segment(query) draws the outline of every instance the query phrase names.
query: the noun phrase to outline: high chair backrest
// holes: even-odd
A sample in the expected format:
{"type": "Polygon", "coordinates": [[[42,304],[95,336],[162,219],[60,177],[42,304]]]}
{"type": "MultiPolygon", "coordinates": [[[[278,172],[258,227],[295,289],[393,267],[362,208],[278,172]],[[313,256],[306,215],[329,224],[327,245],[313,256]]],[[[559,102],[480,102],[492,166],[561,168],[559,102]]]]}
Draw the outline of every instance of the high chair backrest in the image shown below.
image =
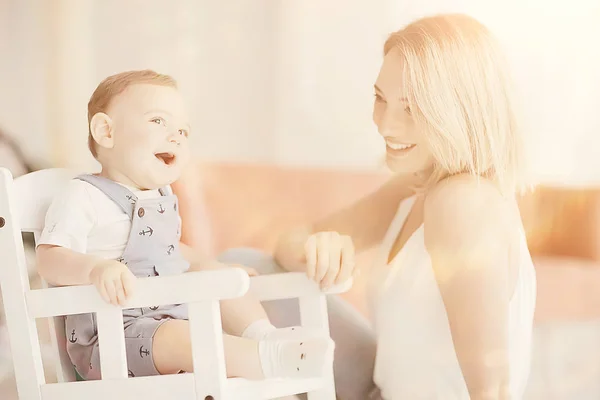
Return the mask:
{"type": "MultiPolygon", "coordinates": [[[[43,228],[46,213],[54,197],[63,190],[66,184],[77,175],[73,170],[59,168],[51,168],[38,171],[21,176],[14,180],[13,190],[18,201],[17,218],[19,222],[21,231],[33,233],[36,243],[43,228]]],[[[48,318],[48,325],[50,332],[51,348],[58,382],[70,382],[76,379],[74,369],[66,351],[65,321],[63,316],[48,318]]],[[[47,287],[47,283],[42,280],[43,287],[47,287]]]]}
{"type": "Polygon", "coordinates": [[[14,180],[13,189],[16,196],[17,216],[21,231],[34,233],[37,237],[42,230],[46,213],[49,206],[52,200],[56,194],[63,190],[68,181],[77,175],[73,170],[58,168],[39,170],[38,171],[21,176],[14,180]]]}
{"type": "Polygon", "coordinates": [[[56,176],[61,176],[66,171],[44,171],[25,176],[17,184],[8,169],[0,168],[0,252],[3,260],[0,275],[1,290],[4,302],[6,319],[12,349],[14,370],[20,398],[41,399],[40,386],[45,380],[36,322],[28,313],[27,295],[31,291],[21,232],[27,230],[38,236],[42,226],[45,210],[52,195],[51,191],[58,190],[51,184],[57,182],[56,176]]]}
{"type": "MultiPolygon", "coordinates": [[[[9,269],[18,264],[18,271],[21,281],[21,288],[11,288],[15,290],[20,290],[23,297],[30,288],[29,283],[28,269],[24,259],[20,260],[20,253],[23,254],[22,244],[18,243],[21,232],[33,233],[36,242],[42,230],[47,210],[54,196],[62,190],[70,179],[76,176],[75,172],[67,169],[53,168],[38,171],[21,176],[13,181],[9,171],[1,170],[0,196],[6,196],[12,194],[12,199],[0,197],[0,207],[5,224],[9,221],[16,221],[11,230],[3,233],[13,236],[13,240],[9,241],[2,240],[0,246],[10,243],[15,245],[11,248],[3,247],[1,252],[5,257],[13,255],[19,260],[15,263],[8,262],[4,269],[4,274],[17,273],[13,268],[10,272],[9,269]]],[[[64,317],[53,317],[48,320],[53,358],[56,362],[56,371],[58,382],[71,381],[75,379],[73,368],[66,352],[66,339],[64,333],[64,317]]],[[[36,343],[32,351],[38,352],[37,331],[33,332],[33,327],[29,334],[34,335],[36,343]]],[[[6,309],[7,319],[11,319],[9,315],[20,311],[6,309]]],[[[35,358],[39,358],[41,363],[41,353],[35,354],[35,358]]],[[[48,286],[43,281],[43,287],[48,286]]],[[[21,314],[16,317],[21,319],[21,314]]]]}

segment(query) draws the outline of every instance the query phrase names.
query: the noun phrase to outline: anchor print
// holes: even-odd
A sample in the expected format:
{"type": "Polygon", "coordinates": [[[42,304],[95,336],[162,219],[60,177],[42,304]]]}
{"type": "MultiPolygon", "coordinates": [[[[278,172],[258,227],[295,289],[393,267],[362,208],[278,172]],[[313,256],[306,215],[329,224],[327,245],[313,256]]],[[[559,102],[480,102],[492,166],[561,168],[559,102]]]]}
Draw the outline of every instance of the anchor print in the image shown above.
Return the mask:
{"type": "Polygon", "coordinates": [[[159,207],[157,211],[161,214],[162,214],[166,211],[163,207],[162,204],[159,204],[159,207]]]}
{"type": "Polygon", "coordinates": [[[175,248],[174,245],[169,245],[168,249],[167,250],[167,254],[170,255],[171,255],[175,248]]]}
{"type": "Polygon", "coordinates": [[[128,199],[131,204],[135,204],[135,198],[131,195],[127,195],[126,198],[128,199]]]}
{"type": "Polygon", "coordinates": [[[143,358],[150,355],[150,351],[146,349],[145,350],[143,346],[140,346],[139,353],[141,358],[143,358]]]}
{"type": "Polygon", "coordinates": [[[144,236],[148,235],[151,236],[153,235],[153,229],[151,227],[147,226],[147,229],[139,232],[139,235],[144,236]]]}
{"type": "Polygon", "coordinates": [[[75,329],[73,329],[70,336],[68,340],[69,340],[70,343],[76,343],[78,339],[75,336],[75,329]]]}
{"type": "Polygon", "coordinates": [[[149,307],[150,310],[155,311],[160,307],[158,306],[153,306],[149,307]]]}

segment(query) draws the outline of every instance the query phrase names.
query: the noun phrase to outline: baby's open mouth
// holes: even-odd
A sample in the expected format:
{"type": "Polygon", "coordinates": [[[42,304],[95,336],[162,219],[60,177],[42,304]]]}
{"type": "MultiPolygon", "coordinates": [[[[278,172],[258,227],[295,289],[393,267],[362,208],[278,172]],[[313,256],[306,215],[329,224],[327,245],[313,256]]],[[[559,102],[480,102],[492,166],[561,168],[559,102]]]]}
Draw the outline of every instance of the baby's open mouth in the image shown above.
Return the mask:
{"type": "Polygon", "coordinates": [[[169,152],[165,152],[163,153],[157,153],[156,152],[155,157],[166,165],[168,166],[172,165],[175,161],[175,157],[176,158],[174,154],[169,152]]]}

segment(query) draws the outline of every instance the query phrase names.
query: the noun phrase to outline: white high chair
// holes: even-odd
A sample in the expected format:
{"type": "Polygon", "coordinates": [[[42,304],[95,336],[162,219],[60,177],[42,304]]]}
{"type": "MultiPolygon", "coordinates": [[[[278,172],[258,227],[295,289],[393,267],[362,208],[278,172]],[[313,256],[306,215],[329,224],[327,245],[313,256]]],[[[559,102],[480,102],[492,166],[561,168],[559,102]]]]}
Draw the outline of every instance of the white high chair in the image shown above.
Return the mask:
{"type": "MultiPolygon", "coordinates": [[[[299,297],[301,324],[329,332],[325,294],[302,274],[289,273],[256,277],[251,279],[240,269],[194,272],[178,276],[144,278],[138,280],[137,290],[128,307],[141,307],[160,304],[188,303],[194,373],[128,378],[121,308],[105,303],[93,286],[54,287],[32,290],[29,283],[21,232],[33,232],[36,240],[41,232],[46,212],[52,198],[76,173],[63,169],[48,169],[27,174],[14,180],[7,169],[0,168],[0,254],[3,260],[0,270],[0,287],[3,296],[18,393],[21,400],[67,400],[142,399],[237,400],[269,399],[307,392],[309,400],[336,400],[332,369],[324,377],[317,379],[272,379],[257,381],[226,377],[219,300],[238,297],[250,290],[263,301],[299,297]],[[102,380],[76,382],[74,369],[66,353],[66,339],[63,315],[97,312],[102,380]],[[57,383],[46,383],[35,318],[49,318],[52,342],[57,364],[57,383]]],[[[341,293],[350,287],[346,286],[326,293],[341,293]]]]}

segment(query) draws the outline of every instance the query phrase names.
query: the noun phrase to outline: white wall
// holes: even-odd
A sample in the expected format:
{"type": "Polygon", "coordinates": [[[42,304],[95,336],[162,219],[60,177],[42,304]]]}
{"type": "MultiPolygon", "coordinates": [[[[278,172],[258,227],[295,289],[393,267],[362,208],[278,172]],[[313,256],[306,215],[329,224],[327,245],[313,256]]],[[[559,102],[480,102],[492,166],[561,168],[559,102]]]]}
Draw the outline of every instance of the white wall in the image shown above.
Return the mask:
{"type": "Polygon", "coordinates": [[[29,154],[46,161],[77,168],[95,167],[95,163],[87,151],[86,104],[96,85],[106,76],[123,70],[149,68],[171,74],[178,80],[192,111],[194,152],[201,158],[220,160],[273,161],[274,91],[275,82],[271,79],[274,55],[273,44],[275,40],[273,33],[277,9],[268,6],[268,0],[240,0],[223,2],[184,0],[175,1],[155,0],[105,0],[101,1],[79,0],[4,0],[0,24],[8,34],[0,39],[8,48],[3,58],[2,89],[0,96],[0,125],[19,137],[29,154]]]}
{"type": "Polygon", "coordinates": [[[0,129],[6,130],[16,136],[23,145],[25,152],[35,158],[48,156],[49,140],[46,117],[46,77],[45,72],[46,48],[44,44],[44,36],[40,34],[40,12],[32,2],[5,0],[0,2],[0,129]]]}
{"type": "Polygon", "coordinates": [[[95,165],[86,150],[86,102],[97,83],[109,74],[132,68],[153,68],[176,76],[192,109],[194,154],[204,159],[361,168],[379,165],[383,147],[371,121],[372,88],[381,60],[381,46],[388,33],[419,16],[436,12],[467,11],[489,25],[505,44],[514,67],[528,124],[528,134],[534,171],[541,180],[565,184],[600,183],[600,157],[595,156],[600,140],[600,46],[596,43],[600,35],[600,3],[596,0],[574,0],[564,3],[535,0],[456,0],[398,1],[238,0],[219,1],[113,0],[5,0],[0,2],[0,44],[2,51],[0,83],[0,125],[19,136],[29,154],[63,165],[86,167],[95,165]]]}
{"type": "Polygon", "coordinates": [[[382,46],[387,36],[394,27],[393,1],[363,2],[359,1],[329,0],[325,7],[323,1],[284,1],[278,17],[277,35],[278,39],[277,54],[277,123],[275,132],[277,139],[277,161],[282,163],[356,167],[373,166],[380,162],[383,152],[383,144],[371,120],[373,100],[373,84],[377,75],[382,56],[382,46]]]}

